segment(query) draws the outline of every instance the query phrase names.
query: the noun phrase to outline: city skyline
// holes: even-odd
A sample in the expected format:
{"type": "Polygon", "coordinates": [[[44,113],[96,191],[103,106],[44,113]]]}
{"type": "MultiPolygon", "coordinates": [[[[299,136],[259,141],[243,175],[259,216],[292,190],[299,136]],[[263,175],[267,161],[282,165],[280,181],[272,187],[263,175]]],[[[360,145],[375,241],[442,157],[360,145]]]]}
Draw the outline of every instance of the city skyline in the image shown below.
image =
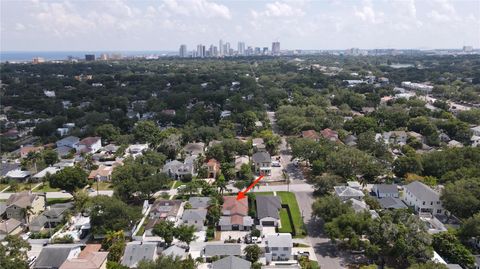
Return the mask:
{"type": "Polygon", "coordinates": [[[368,49],[384,48],[409,49],[460,48],[464,46],[480,47],[480,1],[461,1],[439,0],[417,1],[413,0],[401,1],[338,1],[334,0],[316,1],[294,1],[290,0],[257,2],[234,1],[187,0],[103,1],[48,1],[34,0],[30,1],[1,1],[1,51],[130,51],[153,50],[178,51],[179,43],[192,48],[199,44],[218,44],[218,39],[230,40],[230,47],[238,50],[238,41],[245,42],[245,49],[251,44],[260,47],[271,46],[272,41],[281,41],[282,49],[314,49],[323,50],[357,48],[368,49]]]}

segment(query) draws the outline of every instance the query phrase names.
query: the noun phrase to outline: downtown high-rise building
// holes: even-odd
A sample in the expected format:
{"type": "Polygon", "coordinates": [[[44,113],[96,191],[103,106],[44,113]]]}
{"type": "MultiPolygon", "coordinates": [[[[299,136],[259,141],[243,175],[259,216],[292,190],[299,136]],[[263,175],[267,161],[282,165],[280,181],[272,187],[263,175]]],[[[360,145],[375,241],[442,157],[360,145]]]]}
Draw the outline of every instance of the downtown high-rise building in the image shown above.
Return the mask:
{"type": "Polygon", "coordinates": [[[245,55],[245,43],[243,42],[238,42],[238,47],[237,54],[240,55],[245,55]]]}
{"type": "Polygon", "coordinates": [[[219,41],[219,48],[218,46],[219,50],[219,56],[223,56],[224,54],[224,46],[223,41],[221,38],[219,41]]]}
{"type": "Polygon", "coordinates": [[[206,57],[205,50],[205,46],[201,44],[200,44],[198,45],[197,46],[197,50],[196,57],[202,58],[206,57]]]}
{"type": "Polygon", "coordinates": [[[224,52],[223,52],[225,56],[231,56],[230,51],[230,43],[228,42],[226,42],[224,46],[224,52]]]}
{"type": "Polygon", "coordinates": [[[179,52],[179,56],[182,58],[186,58],[188,56],[187,51],[187,46],[184,44],[183,43],[180,47],[179,52]]]}
{"type": "Polygon", "coordinates": [[[280,53],[280,42],[276,41],[278,42],[272,42],[272,55],[279,55],[280,53]]]}

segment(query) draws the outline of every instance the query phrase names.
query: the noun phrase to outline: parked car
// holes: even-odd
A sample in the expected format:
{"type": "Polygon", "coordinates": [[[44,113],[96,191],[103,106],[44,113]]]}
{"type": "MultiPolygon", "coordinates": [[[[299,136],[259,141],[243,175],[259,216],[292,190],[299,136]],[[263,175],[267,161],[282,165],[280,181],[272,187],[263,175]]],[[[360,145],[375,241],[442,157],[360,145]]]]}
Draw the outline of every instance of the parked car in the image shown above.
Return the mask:
{"type": "Polygon", "coordinates": [[[272,161],[272,167],[281,167],[281,166],[280,162],[276,161],[272,161]]]}
{"type": "Polygon", "coordinates": [[[300,257],[300,256],[309,257],[310,255],[311,254],[307,251],[298,251],[297,255],[300,257]]]}

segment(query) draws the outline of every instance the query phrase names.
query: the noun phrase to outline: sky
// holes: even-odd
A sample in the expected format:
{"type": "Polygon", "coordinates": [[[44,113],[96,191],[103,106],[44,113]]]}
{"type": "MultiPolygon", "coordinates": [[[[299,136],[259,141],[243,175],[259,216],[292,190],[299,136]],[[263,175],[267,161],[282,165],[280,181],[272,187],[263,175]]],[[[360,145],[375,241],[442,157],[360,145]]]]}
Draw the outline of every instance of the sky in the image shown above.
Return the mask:
{"type": "Polygon", "coordinates": [[[217,45],[220,38],[236,49],[239,41],[245,42],[247,46],[270,47],[273,41],[281,41],[281,49],[340,49],[355,48],[372,49],[379,48],[414,49],[459,48],[465,45],[480,48],[480,0],[286,0],[262,1],[244,0],[44,0],[0,0],[0,51],[113,51],[166,50],[177,51],[181,44],[186,44],[189,51],[198,44],[217,45]]]}

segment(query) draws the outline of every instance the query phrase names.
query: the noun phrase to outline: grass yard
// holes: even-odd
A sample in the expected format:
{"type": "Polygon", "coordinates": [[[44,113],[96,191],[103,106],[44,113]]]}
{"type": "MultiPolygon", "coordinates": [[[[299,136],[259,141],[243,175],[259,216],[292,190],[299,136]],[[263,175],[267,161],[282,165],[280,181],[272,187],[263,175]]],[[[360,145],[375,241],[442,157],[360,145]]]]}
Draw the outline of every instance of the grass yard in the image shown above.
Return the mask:
{"type": "Polygon", "coordinates": [[[294,193],[290,192],[280,191],[281,192],[277,192],[277,196],[279,196],[282,202],[282,204],[286,204],[289,206],[291,215],[293,222],[295,233],[295,237],[305,237],[306,233],[304,229],[304,225],[302,216],[294,193]]]}
{"type": "Polygon", "coordinates": [[[178,180],[175,180],[172,184],[173,188],[177,188],[183,185],[185,185],[187,184],[183,182],[178,180]]]}
{"type": "Polygon", "coordinates": [[[310,268],[314,269],[318,269],[321,267],[317,264],[319,263],[316,261],[311,260],[310,263],[310,268]]]}
{"type": "Polygon", "coordinates": [[[293,232],[290,220],[289,219],[288,213],[287,209],[283,208],[282,207],[280,211],[280,215],[281,227],[277,230],[281,233],[291,233],[293,232]]]}
{"type": "MultiPolygon", "coordinates": [[[[98,182],[98,190],[112,190],[113,188],[112,184],[109,182],[105,182],[102,181],[98,182]]],[[[95,182],[90,185],[92,189],[97,190],[97,182],[95,182]]]]}
{"type": "Polygon", "coordinates": [[[61,203],[66,203],[72,201],[72,198],[47,198],[47,204],[49,205],[61,203]]]}
{"type": "Polygon", "coordinates": [[[46,182],[43,186],[43,188],[41,184],[38,188],[37,188],[32,191],[37,192],[57,192],[61,190],[57,188],[52,188],[48,182],[46,182]]]}
{"type": "Polygon", "coordinates": [[[1,191],[7,187],[9,185],[7,184],[0,184],[0,191],[1,191]]]}

